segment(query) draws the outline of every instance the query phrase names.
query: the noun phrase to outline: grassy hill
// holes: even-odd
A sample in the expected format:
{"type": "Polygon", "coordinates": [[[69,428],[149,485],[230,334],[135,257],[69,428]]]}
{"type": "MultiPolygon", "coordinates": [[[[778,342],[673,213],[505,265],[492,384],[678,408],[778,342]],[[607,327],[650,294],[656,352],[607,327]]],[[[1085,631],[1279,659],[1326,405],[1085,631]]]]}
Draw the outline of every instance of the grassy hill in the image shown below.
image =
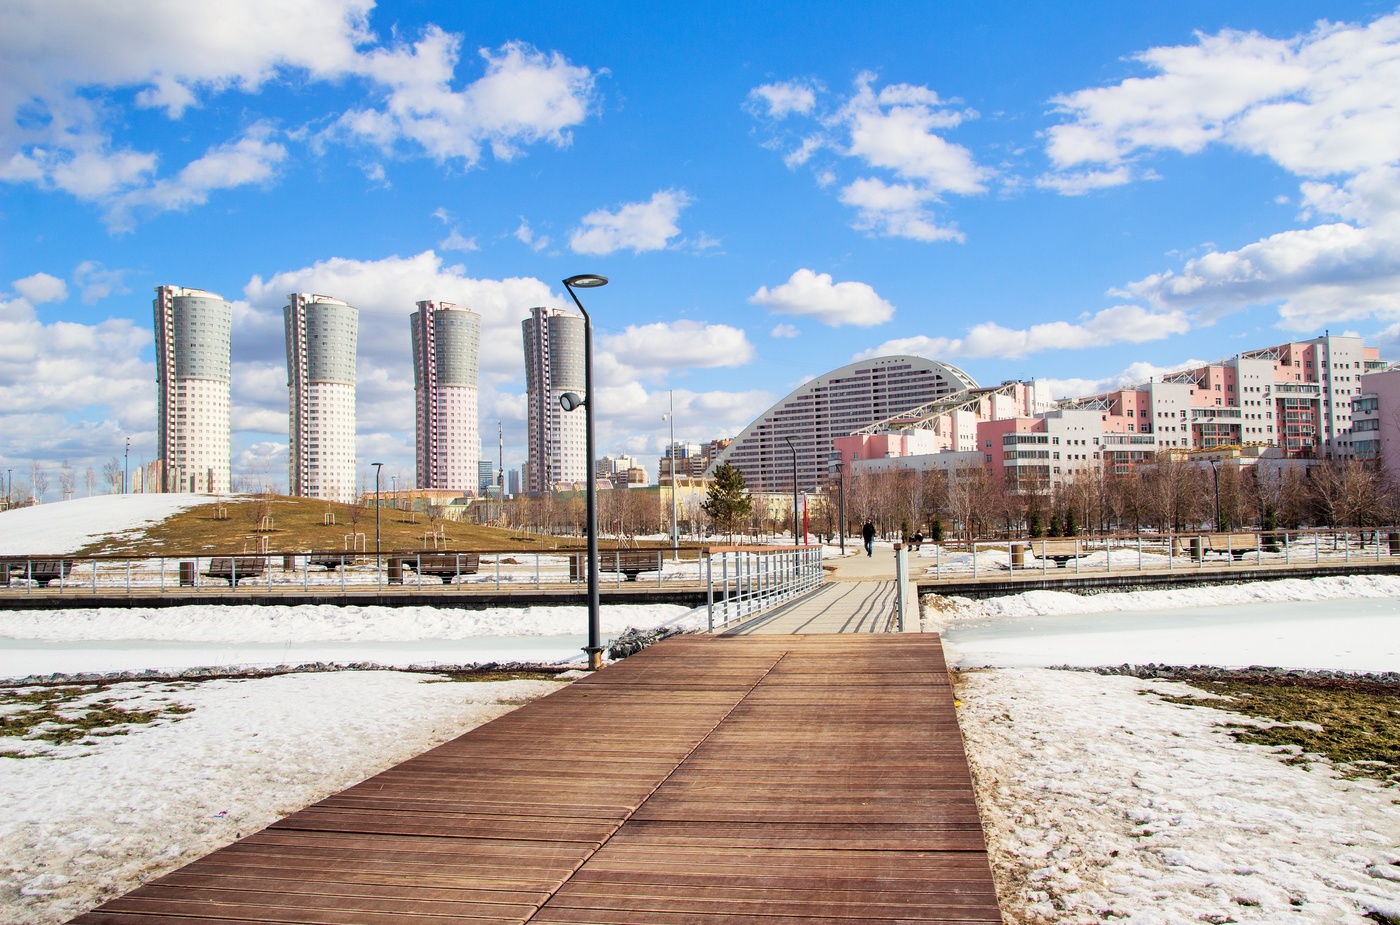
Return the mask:
{"type": "MultiPolygon", "coordinates": [[[[357,524],[352,523],[353,512],[349,505],[311,499],[277,496],[269,498],[236,498],[222,504],[226,515],[222,520],[217,515],[220,504],[212,501],[176,514],[139,532],[96,540],[79,551],[79,555],[129,554],[138,555],[227,554],[257,551],[260,538],[266,536],[269,552],[347,549],[346,534],[363,533],[365,546],[372,553],[375,542],[375,509],[364,508],[357,524]],[[264,513],[271,515],[271,530],[259,530],[264,513]],[[327,514],[334,515],[334,524],[326,524],[327,514]]],[[[581,548],[586,544],[582,537],[554,537],[506,529],[440,520],[437,524],[444,536],[438,547],[462,551],[518,550],[523,552],[581,548]]],[[[431,530],[425,515],[385,508],[379,512],[382,550],[412,550],[432,548],[432,541],[424,537],[431,530]]],[[[601,546],[613,545],[604,539],[601,546]]]]}

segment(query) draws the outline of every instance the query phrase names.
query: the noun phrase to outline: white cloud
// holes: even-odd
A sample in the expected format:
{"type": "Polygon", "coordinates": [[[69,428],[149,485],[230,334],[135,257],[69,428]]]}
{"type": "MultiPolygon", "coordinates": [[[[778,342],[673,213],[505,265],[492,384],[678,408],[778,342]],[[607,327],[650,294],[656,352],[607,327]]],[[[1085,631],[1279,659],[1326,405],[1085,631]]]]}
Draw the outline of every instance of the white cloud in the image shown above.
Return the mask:
{"type": "Polygon", "coordinates": [[[799,82],[762,85],[750,92],[748,111],[778,119],[796,114],[814,120],[818,130],[781,134],[765,143],[766,147],[785,149],[784,162],[791,169],[811,162],[819,186],[826,188],[840,181],[830,158],[816,158],[824,150],[859,164],[864,175],[844,184],[839,198],[857,210],[855,229],[877,235],[924,241],[963,240],[962,235],[932,211],[949,194],[964,196],[983,194],[996,171],[978,163],[970,150],[945,138],[946,133],[977,114],[943,98],[926,85],[894,84],[876,90],[876,75],[867,71],[857,76],[852,94],[823,112],[817,98],[817,88],[799,82]]]}
{"type": "Polygon", "coordinates": [[[478,251],[479,247],[475,237],[469,238],[462,236],[459,230],[454,227],[449,235],[438,243],[441,250],[456,251],[478,251]]]}
{"type": "Polygon", "coordinates": [[[1188,360],[1178,364],[1163,367],[1144,362],[1133,363],[1119,373],[1099,379],[1077,378],[1045,378],[1037,380],[1050,390],[1051,395],[1058,399],[1083,397],[1141,384],[1169,373],[1205,365],[1206,361],[1198,360],[1188,360]]]}
{"type": "Polygon", "coordinates": [[[584,216],[581,221],[582,226],[570,233],[570,247],[576,254],[606,255],[622,249],[629,249],[636,253],[664,249],[680,232],[677,222],[680,212],[694,201],[682,190],[666,190],[655,193],[649,201],[625,204],[615,212],[599,209],[584,216]]]}
{"type": "Polygon", "coordinates": [[[831,275],[803,268],[794,272],[788,281],[771,289],[763,285],[749,298],[750,302],[778,314],[811,317],[828,326],[852,325],[866,327],[884,323],[894,315],[895,307],[880,297],[869,284],[852,281],[834,283],[831,275]]]}
{"type": "Polygon", "coordinates": [[[975,325],[961,338],[919,336],[889,340],[876,347],[856,354],[855,359],[906,353],[937,359],[952,357],[990,358],[1020,358],[1032,353],[1055,349],[1083,349],[1125,343],[1141,343],[1183,333],[1190,329],[1190,320],[1183,311],[1154,311],[1135,305],[1119,305],[1091,314],[1085,314],[1075,322],[1056,321],[1034,325],[1025,329],[1010,329],[989,321],[975,325]]]}
{"type": "Polygon", "coordinates": [[[773,328],[770,333],[770,337],[789,339],[799,337],[800,331],[795,325],[784,323],[780,323],[773,328]]]}
{"type": "Polygon", "coordinates": [[[123,277],[126,271],[106,269],[100,262],[88,260],[81,263],[75,268],[72,277],[74,284],[80,289],[82,301],[86,304],[92,304],[113,294],[127,294],[130,290],[123,285],[123,277]]]}
{"type": "MultiPolygon", "coordinates": [[[[479,50],[482,72],[474,81],[459,68],[461,37],[429,25],[417,42],[381,44],[367,26],[373,0],[245,0],[232,4],[208,0],[158,0],[133,6],[70,0],[15,0],[7,5],[0,41],[0,181],[32,183],[112,208],[120,226],[134,206],[181,209],[203,202],[211,190],[267,181],[287,153],[264,138],[240,138],[210,149],[203,157],[161,179],[156,152],[134,150],[113,136],[122,127],[121,102],[131,92],[137,106],[161,110],[172,121],[217,95],[236,92],[251,96],[271,81],[347,86],[366,97],[344,114],[326,113],[312,123],[333,125],[312,140],[347,139],[371,142],[382,149],[420,151],[438,160],[476,166],[487,147],[497,159],[512,159],[530,144],[569,145],[571,128],[584,122],[594,106],[596,73],[519,42],[479,50]]],[[[365,169],[373,182],[387,183],[381,163],[365,169]]]]}
{"type": "Polygon", "coordinates": [[[734,367],[746,364],[753,358],[754,349],[743,330],[727,325],[681,320],[629,326],[620,333],[600,338],[602,348],[624,367],[644,373],[662,373],[680,371],[690,368],[734,367]]]}
{"type": "Polygon", "coordinates": [[[1067,196],[1081,195],[1097,190],[1124,185],[1133,181],[1134,177],[1130,168],[1125,165],[1120,165],[1110,170],[1090,170],[1075,172],[1065,172],[1050,174],[1037,178],[1036,183],[1039,187],[1053,190],[1067,196]]]}
{"type": "Polygon", "coordinates": [[[522,243],[530,247],[537,252],[541,251],[547,247],[550,241],[549,236],[545,235],[538,236],[523,216],[520,224],[513,233],[514,237],[522,243]]]}
{"type": "Polygon", "coordinates": [[[211,192],[267,182],[274,176],[276,167],[288,156],[284,145],[268,140],[272,130],[266,125],[256,125],[240,139],[209,150],[201,157],[189,163],[173,178],[159,180],[147,186],[123,193],[111,201],[106,216],[107,225],[116,230],[130,230],[134,224],[132,212],[141,208],[159,211],[183,211],[194,205],[203,205],[211,192]]]}
{"type": "Polygon", "coordinates": [[[12,286],[16,292],[33,305],[66,300],[68,296],[67,285],[63,280],[46,273],[40,272],[13,282],[12,286]]]}
{"type": "Polygon", "coordinates": [[[809,115],[816,107],[816,94],[812,84],[801,81],[790,81],[762,85],[750,91],[749,100],[752,108],[773,119],[782,119],[791,114],[809,115]]]}

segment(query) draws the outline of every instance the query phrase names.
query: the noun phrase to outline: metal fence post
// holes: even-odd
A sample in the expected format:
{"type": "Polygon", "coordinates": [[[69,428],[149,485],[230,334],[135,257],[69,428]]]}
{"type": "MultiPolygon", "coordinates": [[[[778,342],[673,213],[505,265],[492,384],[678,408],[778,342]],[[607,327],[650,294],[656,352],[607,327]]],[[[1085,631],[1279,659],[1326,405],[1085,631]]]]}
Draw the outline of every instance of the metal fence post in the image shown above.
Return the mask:
{"type": "Polygon", "coordinates": [[[713,569],[712,567],[713,559],[712,555],[706,555],[705,568],[707,600],[708,626],[708,631],[713,632],[714,628],[714,602],[713,569]]]}

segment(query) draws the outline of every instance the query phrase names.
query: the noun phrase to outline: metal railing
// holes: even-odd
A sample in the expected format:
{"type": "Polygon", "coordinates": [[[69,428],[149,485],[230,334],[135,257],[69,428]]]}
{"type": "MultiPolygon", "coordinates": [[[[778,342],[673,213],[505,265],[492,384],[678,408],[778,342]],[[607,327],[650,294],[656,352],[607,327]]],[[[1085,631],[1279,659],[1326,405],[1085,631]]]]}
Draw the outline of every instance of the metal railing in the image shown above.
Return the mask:
{"type": "Polygon", "coordinates": [[[1370,529],[1206,532],[977,541],[962,549],[932,546],[917,553],[911,564],[914,579],[991,578],[1096,574],[1127,574],[1242,569],[1287,569],[1323,566],[1364,566],[1400,562],[1400,533],[1393,528],[1370,529]]]}
{"type": "Polygon", "coordinates": [[[711,547],[707,552],[704,564],[709,631],[713,631],[791,600],[820,586],[823,580],[822,546],[796,546],[792,547],[711,547]]]}
{"type": "MultiPolygon", "coordinates": [[[[251,553],[195,556],[138,556],[0,555],[0,601],[15,595],[153,594],[270,593],[333,593],[398,590],[409,592],[479,592],[487,590],[577,590],[586,583],[586,554],[583,550],[459,552],[426,550],[412,552],[386,551],[377,559],[374,553],[326,552],[251,553]]],[[[615,588],[648,586],[696,591],[705,587],[699,550],[683,550],[680,560],[673,560],[670,548],[601,550],[598,563],[605,582],[615,588]]]]}

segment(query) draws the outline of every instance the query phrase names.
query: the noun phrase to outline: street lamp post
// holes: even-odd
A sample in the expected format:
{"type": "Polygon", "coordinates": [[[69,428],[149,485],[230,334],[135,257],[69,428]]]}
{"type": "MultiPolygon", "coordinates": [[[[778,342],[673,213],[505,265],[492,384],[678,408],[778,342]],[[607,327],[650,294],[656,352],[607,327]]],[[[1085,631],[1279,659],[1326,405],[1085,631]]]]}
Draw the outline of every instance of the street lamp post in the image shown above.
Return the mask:
{"type": "Polygon", "coordinates": [[[379,583],[382,588],[382,575],[381,524],[381,515],[380,510],[382,506],[381,485],[381,475],[383,463],[378,462],[370,464],[376,468],[375,487],[375,507],[376,515],[375,519],[376,533],[376,571],[379,583]]]}
{"type": "Polygon", "coordinates": [[[792,491],[793,497],[792,505],[793,511],[793,530],[794,546],[799,545],[798,540],[799,523],[798,500],[797,459],[797,454],[791,436],[784,437],[792,453],[793,483],[792,491]]]}
{"type": "Polygon", "coordinates": [[[670,440],[668,451],[670,480],[671,512],[671,528],[673,552],[673,561],[678,561],[678,527],[676,489],[676,446],[674,432],[674,390],[670,390],[670,410],[666,417],[670,425],[670,440]]]}
{"type": "Polygon", "coordinates": [[[1214,530],[1218,532],[1222,530],[1221,521],[1220,503],[1219,482],[1219,474],[1216,460],[1210,460],[1209,462],[1212,469],[1214,484],[1215,514],[1215,519],[1214,530]]]}
{"type": "Polygon", "coordinates": [[[123,485],[123,494],[129,493],[129,454],[131,438],[128,436],[126,439],[126,444],[124,460],[123,485]]]}
{"type": "Polygon", "coordinates": [[[833,464],[838,473],[839,521],[840,552],[843,557],[845,554],[845,528],[846,524],[844,506],[844,470],[843,461],[838,458],[833,464]]]}
{"type": "Polygon", "coordinates": [[[588,585],[588,644],[584,647],[590,671],[602,668],[602,656],[600,611],[597,510],[594,435],[594,407],[592,401],[592,341],[591,318],[576,294],[575,289],[590,289],[607,285],[607,278],[591,274],[571,276],[562,282],[585,320],[584,354],[584,397],[568,391],[559,398],[566,413],[582,406],[585,414],[586,486],[587,577],[588,585]]]}

